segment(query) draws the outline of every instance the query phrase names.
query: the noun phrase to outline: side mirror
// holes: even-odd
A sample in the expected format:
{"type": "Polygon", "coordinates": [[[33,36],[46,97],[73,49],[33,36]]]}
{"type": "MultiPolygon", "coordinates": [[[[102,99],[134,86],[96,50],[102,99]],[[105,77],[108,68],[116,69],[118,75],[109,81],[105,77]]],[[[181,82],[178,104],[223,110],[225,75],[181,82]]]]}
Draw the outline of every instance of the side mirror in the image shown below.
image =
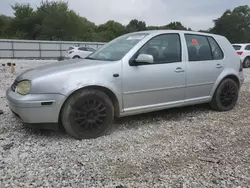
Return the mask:
{"type": "Polygon", "coordinates": [[[147,63],[152,64],[154,61],[154,59],[152,55],[146,54],[141,54],[136,58],[138,59],[135,59],[136,62],[141,63],[147,63]]]}

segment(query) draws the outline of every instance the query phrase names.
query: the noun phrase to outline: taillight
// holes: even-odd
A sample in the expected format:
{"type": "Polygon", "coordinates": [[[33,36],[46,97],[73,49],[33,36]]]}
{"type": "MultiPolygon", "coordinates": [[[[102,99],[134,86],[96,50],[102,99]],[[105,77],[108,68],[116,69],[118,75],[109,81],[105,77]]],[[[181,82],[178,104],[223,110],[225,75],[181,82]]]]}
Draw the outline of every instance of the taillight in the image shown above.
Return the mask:
{"type": "Polygon", "coordinates": [[[74,51],[69,51],[69,55],[70,54],[74,51]]]}
{"type": "Polygon", "coordinates": [[[242,51],[238,51],[237,54],[242,55],[244,53],[242,51]]]}

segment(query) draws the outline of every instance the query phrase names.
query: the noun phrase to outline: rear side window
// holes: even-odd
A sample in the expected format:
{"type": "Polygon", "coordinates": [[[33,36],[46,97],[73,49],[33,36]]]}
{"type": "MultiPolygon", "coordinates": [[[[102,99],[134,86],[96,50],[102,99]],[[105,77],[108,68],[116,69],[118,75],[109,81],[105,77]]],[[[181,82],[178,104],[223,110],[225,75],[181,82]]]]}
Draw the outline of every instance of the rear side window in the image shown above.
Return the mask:
{"type": "Polygon", "coordinates": [[[218,44],[215,40],[215,39],[211,37],[207,37],[210,44],[211,49],[212,51],[212,55],[214,60],[218,60],[223,59],[224,56],[222,51],[218,44]]]}
{"type": "Polygon", "coordinates": [[[234,49],[236,50],[240,50],[241,48],[241,46],[239,45],[233,45],[234,49]]]}
{"type": "Polygon", "coordinates": [[[69,47],[68,51],[69,50],[75,49],[73,47],[69,47]]]}
{"type": "Polygon", "coordinates": [[[187,44],[188,49],[189,61],[199,61],[214,60],[218,60],[223,59],[224,55],[223,52],[218,44],[213,37],[200,35],[189,34],[185,34],[185,36],[187,44]]]}
{"type": "Polygon", "coordinates": [[[212,53],[209,42],[206,36],[197,35],[189,34],[185,34],[185,36],[187,44],[188,49],[189,61],[201,61],[212,60],[213,58],[212,53]]]}
{"type": "Polygon", "coordinates": [[[250,51],[250,45],[247,45],[245,49],[246,50],[250,51]]]}

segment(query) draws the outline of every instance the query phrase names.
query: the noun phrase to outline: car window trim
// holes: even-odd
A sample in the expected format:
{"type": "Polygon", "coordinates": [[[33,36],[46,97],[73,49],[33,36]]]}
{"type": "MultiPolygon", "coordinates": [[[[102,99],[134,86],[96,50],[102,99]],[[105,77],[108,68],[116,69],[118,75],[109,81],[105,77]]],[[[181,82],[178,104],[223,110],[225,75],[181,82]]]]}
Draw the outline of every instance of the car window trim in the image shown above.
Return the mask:
{"type": "Polygon", "coordinates": [[[187,34],[189,36],[196,36],[205,37],[207,41],[211,52],[212,53],[211,47],[209,42],[207,38],[207,35],[196,34],[184,33],[184,36],[186,44],[188,58],[188,62],[197,62],[208,61],[212,61],[213,59],[213,55],[211,53],[212,58],[212,59],[208,60],[194,60],[190,61],[189,58],[188,43],[186,38],[187,34]]]}
{"type": "MultiPolygon", "coordinates": [[[[219,44],[215,39],[215,38],[211,36],[207,36],[207,38],[210,38],[208,37],[212,38],[219,48],[222,53],[222,58],[220,59],[214,59],[213,54],[212,55],[214,61],[215,60],[223,60],[224,58],[224,52],[219,44]]],[[[209,41],[208,39],[208,41],[210,45],[211,45],[209,41]]],[[[211,48],[211,53],[212,53],[212,49],[211,48]]]]}
{"type": "Polygon", "coordinates": [[[188,62],[195,62],[210,61],[216,61],[223,60],[224,58],[224,53],[222,49],[218,43],[214,38],[214,37],[208,35],[196,34],[184,33],[184,36],[186,44],[187,51],[188,53],[188,48],[187,41],[185,36],[188,35],[192,35],[204,37],[207,39],[210,49],[212,57],[212,59],[210,60],[195,60],[191,61],[189,60],[189,56],[187,53],[188,57],[188,62]],[[210,37],[214,40],[221,50],[223,57],[222,59],[214,59],[212,52],[211,45],[208,39],[208,37],[210,37]]]}
{"type": "Polygon", "coordinates": [[[137,66],[152,65],[166,64],[179,63],[183,62],[182,55],[182,40],[180,34],[181,33],[161,33],[163,34],[159,34],[155,36],[154,36],[151,38],[140,47],[129,60],[129,66],[137,66]],[[149,42],[153,39],[160,36],[165,35],[171,35],[173,34],[177,34],[179,38],[180,44],[180,59],[182,60],[178,61],[172,62],[151,63],[153,64],[147,63],[134,63],[135,59],[136,56],[141,49],[149,42]]]}

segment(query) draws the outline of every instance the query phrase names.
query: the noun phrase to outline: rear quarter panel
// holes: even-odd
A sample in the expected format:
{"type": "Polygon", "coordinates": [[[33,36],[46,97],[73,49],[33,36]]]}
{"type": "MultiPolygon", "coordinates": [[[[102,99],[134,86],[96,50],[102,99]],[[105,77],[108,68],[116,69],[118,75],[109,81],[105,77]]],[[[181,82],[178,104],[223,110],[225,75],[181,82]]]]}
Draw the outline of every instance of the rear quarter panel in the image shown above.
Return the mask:
{"type": "Polygon", "coordinates": [[[232,45],[228,40],[226,37],[222,36],[214,35],[216,36],[213,36],[217,42],[220,46],[223,51],[224,55],[225,66],[223,70],[217,79],[211,91],[211,95],[212,97],[216,89],[221,82],[224,78],[230,75],[234,75],[235,76],[240,80],[240,75],[239,71],[240,67],[240,58],[238,54],[236,52],[232,45]]]}

